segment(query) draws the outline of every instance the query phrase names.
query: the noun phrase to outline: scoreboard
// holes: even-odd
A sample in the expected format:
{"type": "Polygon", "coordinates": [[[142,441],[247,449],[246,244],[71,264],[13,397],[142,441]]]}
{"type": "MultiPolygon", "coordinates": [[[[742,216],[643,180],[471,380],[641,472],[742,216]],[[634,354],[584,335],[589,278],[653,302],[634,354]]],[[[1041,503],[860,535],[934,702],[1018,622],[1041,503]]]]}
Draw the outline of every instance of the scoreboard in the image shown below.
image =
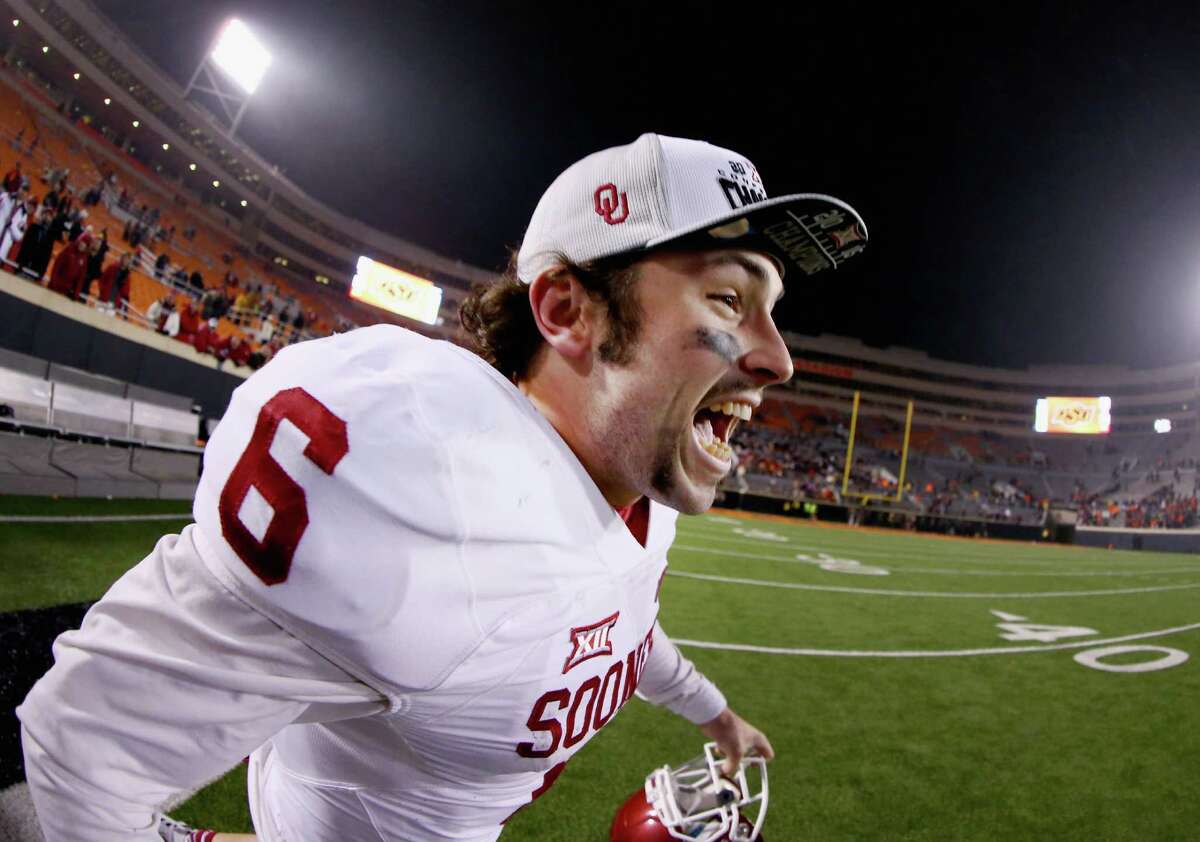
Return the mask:
{"type": "Polygon", "coordinates": [[[1036,432],[1091,435],[1108,433],[1111,426],[1111,398],[1106,396],[1096,397],[1051,397],[1039,398],[1036,403],[1034,428],[1036,432]]]}
{"type": "Polygon", "coordinates": [[[353,278],[349,295],[353,298],[396,314],[431,325],[436,324],[442,297],[442,289],[428,280],[363,256],[358,259],[356,273],[353,278]]]}

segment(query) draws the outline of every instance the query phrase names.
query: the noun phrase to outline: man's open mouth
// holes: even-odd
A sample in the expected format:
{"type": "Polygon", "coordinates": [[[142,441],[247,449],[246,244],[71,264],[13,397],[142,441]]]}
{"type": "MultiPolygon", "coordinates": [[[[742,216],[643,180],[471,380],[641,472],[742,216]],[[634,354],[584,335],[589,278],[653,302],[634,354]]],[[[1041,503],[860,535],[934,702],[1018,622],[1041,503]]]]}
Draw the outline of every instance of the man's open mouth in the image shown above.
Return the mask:
{"type": "Polygon", "coordinates": [[[752,415],[753,408],[749,403],[737,401],[725,401],[712,404],[697,411],[693,420],[697,439],[702,449],[718,460],[727,462],[732,459],[733,452],[729,442],[739,421],[749,421],[752,415]]]}

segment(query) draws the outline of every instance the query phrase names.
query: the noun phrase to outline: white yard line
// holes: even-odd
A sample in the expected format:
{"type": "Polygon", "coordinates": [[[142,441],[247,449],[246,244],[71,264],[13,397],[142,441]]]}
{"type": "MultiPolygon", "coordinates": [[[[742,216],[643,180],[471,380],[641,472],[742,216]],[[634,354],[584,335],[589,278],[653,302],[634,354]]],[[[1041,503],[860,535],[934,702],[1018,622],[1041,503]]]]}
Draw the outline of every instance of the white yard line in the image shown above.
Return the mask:
{"type": "Polygon", "coordinates": [[[762,587],[869,595],[932,598],[986,599],[1027,598],[1064,598],[1094,596],[1123,595],[1183,590],[1200,588],[1200,583],[1123,589],[1029,593],[991,593],[914,591],[817,585],[762,580],[675,571],[668,569],[667,575],[678,577],[732,584],[742,584],[762,587]]]}
{"type": "Polygon", "coordinates": [[[698,648],[739,651],[781,655],[858,658],[926,658],[1029,653],[1081,649],[1165,636],[1200,629],[1200,622],[1189,625],[1104,639],[1095,639],[1055,645],[997,647],[954,650],[836,650],[805,648],[767,647],[744,644],[735,644],[672,638],[677,645],[698,648]]]}
{"type": "MultiPolygon", "coordinates": [[[[1080,577],[1129,576],[1162,575],[1180,573],[1199,573],[1200,568],[1180,568],[1168,570],[1122,571],[1033,571],[1027,572],[1001,571],[961,570],[942,568],[913,568],[901,564],[887,566],[892,573],[911,573],[976,576],[1059,577],[1080,577]]],[[[671,548],[682,550],[716,555],[815,566],[816,562],[809,560],[802,560],[787,556],[776,556],[727,550],[719,550],[689,545],[678,544],[671,548]]]]}

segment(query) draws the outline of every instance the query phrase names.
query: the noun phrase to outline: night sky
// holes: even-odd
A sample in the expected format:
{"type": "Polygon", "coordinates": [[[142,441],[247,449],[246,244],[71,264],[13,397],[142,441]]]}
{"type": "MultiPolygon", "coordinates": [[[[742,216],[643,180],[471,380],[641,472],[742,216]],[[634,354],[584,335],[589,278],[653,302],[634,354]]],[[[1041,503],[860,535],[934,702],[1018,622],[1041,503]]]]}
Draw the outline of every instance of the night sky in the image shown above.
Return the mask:
{"type": "Polygon", "coordinates": [[[1113,363],[1144,367],[1200,358],[1200,6],[1058,4],[1058,10],[991,3],[986,11],[894,4],[515,3],[289,0],[147,4],[142,0],[95,0],[97,5],[174,78],[184,85],[223,19],[239,15],[277,56],[242,124],[239,136],[315,197],[370,224],[445,254],[493,269],[503,264],[546,185],[569,163],[596,149],[631,141],[644,130],[701,138],[741,151],[756,163],[771,194],[825,191],[848,201],[864,215],[872,236],[868,252],[841,271],[790,288],[778,311],[780,326],[805,333],[829,332],[920,349],[941,358],[1015,368],[1034,363],[1113,363]]]}

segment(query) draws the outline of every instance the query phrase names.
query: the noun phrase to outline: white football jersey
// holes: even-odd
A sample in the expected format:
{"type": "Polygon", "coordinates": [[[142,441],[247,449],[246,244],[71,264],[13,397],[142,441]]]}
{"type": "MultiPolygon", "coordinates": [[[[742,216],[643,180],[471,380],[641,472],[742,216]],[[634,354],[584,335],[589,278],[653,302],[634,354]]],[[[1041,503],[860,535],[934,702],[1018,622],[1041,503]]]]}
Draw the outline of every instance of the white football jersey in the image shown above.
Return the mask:
{"type": "MultiPolygon", "coordinates": [[[[121,614],[119,637],[169,674],[144,679],[163,705],[181,704],[184,728],[213,717],[216,743],[230,762],[266,739],[275,784],[259,788],[256,821],[261,839],[342,840],[350,827],[374,827],[382,839],[495,839],[507,818],[550,786],[568,761],[637,691],[699,724],[720,713],[726,701],[679,653],[655,622],[676,513],[651,502],[646,546],[637,541],[558,434],[519,390],[476,356],[449,343],[432,341],[398,328],[381,326],[291,347],[239,388],[208,447],[194,510],[196,524],[129,573],[92,611],[82,630],[56,643],[57,664],[20,709],[33,767],[63,765],[47,706],[70,686],[112,681],[119,667],[95,665],[106,649],[94,636],[114,629],[115,596],[158,606],[193,587],[205,594],[189,600],[174,632],[153,628],[154,639],[139,644],[136,614],[121,614]],[[224,659],[188,637],[226,624],[261,649],[261,664],[244,651],[224,659]],[[184,690],[171,673],[178,658],[202,661],[184,690]],[[245,670],[259,670],[261,683],[246,689],[245,670]]],[[[183,786],[196,781],[168,779],[175,764],[157,758],[135,786],[161,797],[146,781],[183,786]]],[[[56,789],[54,773],[30,774],[40,810],[56,789]]],[[[152,743],[130,722],[128,753],[136,755],[152,743]]],[[[125,714],[109,708],[102,733],[125,714]]],[[[165,735],[172,756],[189,752],[165,735]]]]}

